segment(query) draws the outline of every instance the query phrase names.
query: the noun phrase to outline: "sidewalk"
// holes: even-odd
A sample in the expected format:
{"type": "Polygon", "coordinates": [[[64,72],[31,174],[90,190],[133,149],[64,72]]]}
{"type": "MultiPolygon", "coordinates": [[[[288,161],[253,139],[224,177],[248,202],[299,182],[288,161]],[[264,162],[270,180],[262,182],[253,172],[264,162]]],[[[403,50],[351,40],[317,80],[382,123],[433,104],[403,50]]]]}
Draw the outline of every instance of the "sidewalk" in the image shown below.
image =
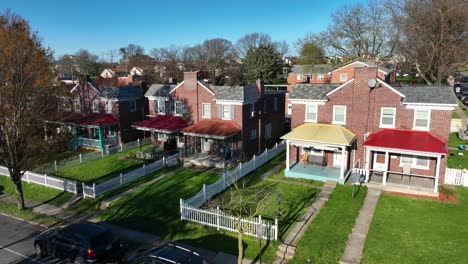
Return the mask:
{"type": "Polygon", "coordinates": [[[363,206],[360,211],[359,215],[353,228],[353,232],[349,237],[347,241],[344,253],[339,263],[348,264],[356,264],[361,263],[361,258],[370,223],[371,223],[375,209],[381,194],[381,190],[372,188],[368,188],[368,192],[364,202],[363,206]]]}

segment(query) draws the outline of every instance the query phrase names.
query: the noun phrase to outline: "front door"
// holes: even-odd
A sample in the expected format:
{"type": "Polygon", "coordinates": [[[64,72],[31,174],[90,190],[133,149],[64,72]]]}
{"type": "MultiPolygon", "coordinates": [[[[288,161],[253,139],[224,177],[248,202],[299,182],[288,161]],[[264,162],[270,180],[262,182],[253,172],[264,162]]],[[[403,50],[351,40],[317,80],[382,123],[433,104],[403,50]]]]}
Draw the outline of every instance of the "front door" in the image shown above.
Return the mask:
{"type": "Polygon", "coordinates": [[[333,156],[333,167],[341,167],[342,165],[342,153],[340,152],[335,152],[333,156]]]}
{"type": "Polygon", "coordinates": [[[375,154],[374,152],[374,156],[373,161],[374,159],[373,165],[373,169],[375,170],[384,171],[386,170],[385,165],[385,155],[384,153],[380,153],[376,152],[375,154]]]}

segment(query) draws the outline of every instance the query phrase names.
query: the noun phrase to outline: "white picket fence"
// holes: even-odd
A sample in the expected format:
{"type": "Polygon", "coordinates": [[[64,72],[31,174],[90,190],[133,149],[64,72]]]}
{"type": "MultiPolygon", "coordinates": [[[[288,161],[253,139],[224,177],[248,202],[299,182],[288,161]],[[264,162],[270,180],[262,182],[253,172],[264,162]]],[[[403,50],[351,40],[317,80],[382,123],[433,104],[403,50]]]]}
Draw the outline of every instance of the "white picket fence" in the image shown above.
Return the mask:
{"type": "Polygon", "coordinates": [[[238,226],[240,222],[245,234],[249,236],[258,237],[259,225],[262,225],[262,229],[261,234],[262,238],[268,240],[272,239],[277,240],[278,234],[278,221],[276,218],[274,224],[263,221],[261,216],[255,217],[251,220],[245,219],[239,219],[221,211],[219,207],[215,209],[202,209],[194,208],[180,200],[180,207],[181,219],[216,228],[218,230],[225,230],[233,232],[238,232],[238,226]]]}
{"type": "MultiPolygon", "coordinates": [[[[260,156],[255,156],[248,162],[243,164],[241,163],[233,170],[224,173],[222,177],[212,184],[206,185],[204,184],[202,189],[194,196],[186,200],[181,199],[180,203],[181,219],[226,230],[237,232],[237,219],[224,212],[215,212],[211,209],[199,209],[206,201],[215,195],[223,191],[232,184],[262,165],[285,150],[286,146],[284,143],[276,144],[272,149],[266,149],[260,156]],[[216,221],[216,226],[213,225],[216,221]]],[[[276,218],[274,224],[266,223],[261,220],[261,215],[258,220],[251,221],[244,219],[241,220],[244,230],[248,230],[247,235],[253,236],[257,236],[258,226],[260,223],[264,226],[263,237],[270,239],[277,239],[278,225],[276,218]]]]}
{"type": "Polygon", "coordinates": [[[163,159],[159,160],[147,165],[143,165],[142,167],[124,174],[122,173],[118,176],[98,184],[94,183],[89,185],[82,182],[83,193],[83,197],[90,197],[95,198],[107,192],[118,188],[121,186],[134,181],[140,178],[155,172],[165,167],[169,163],[176,163],[180,153],[177,153],[173,155],[168,157],[163,157],[163,159]]]}
{"type": "Polygon", "coordinates": [[[466,169],[460,170],[462,169],[457,169],[447,168],[445,174],[444,184],[454,185],[458,185],[467,186],[468,188],[468,170],[466,169]]]}
{"type": "MultiPolygon", "coordinates": [[[[47,187],[53,188],[70,192],[77,194],[77,182],[74,180],[59,178],[53,177],[46,174],[42,174],[26,171],[22,177],[22,181],[38,184],[47,187]]],[[[0,175],[6,176],[10,176],[8,169],[6,167],[0,166],[0,175]]]]}

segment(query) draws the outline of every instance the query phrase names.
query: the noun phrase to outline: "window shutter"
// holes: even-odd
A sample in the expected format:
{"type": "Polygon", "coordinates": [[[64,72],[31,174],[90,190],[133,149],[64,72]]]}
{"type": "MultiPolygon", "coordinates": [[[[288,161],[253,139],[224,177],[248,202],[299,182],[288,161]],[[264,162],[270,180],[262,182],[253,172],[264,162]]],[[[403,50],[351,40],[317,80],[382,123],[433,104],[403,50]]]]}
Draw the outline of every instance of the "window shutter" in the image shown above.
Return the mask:
{"type": "Polygon", "coordinates": [[[231,105],[231,120],[235,120],[234,119],[235,114],[234,116],[235,113],[235,105],[231,105]]]}

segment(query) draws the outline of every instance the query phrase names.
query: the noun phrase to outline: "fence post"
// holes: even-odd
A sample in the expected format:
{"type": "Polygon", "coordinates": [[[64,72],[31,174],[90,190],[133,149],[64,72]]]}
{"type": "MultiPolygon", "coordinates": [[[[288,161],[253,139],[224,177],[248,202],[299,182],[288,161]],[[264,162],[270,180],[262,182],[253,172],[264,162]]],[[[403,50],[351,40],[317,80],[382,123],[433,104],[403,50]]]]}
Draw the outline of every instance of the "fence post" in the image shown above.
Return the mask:
{"type": "Polygon", "coordinates": [[[275,144],[275,149],[279,148],[278,147],[278,143],[275,144]]]}
{"type": "Polygon", "coordinates": [[[86,198],[85,185],[85,184],[86,183],[82,182],[83,197],[84,198],[86,198]]]}
{"type": "Polygon", "coordinates": [[[101,157],[104,157],[104,151],[101,147],[101,157]]]}
{"type": "Polygon", "coordinates": [[[204,202],[206,202],[206,186],[207,185],[203,184],[203,188],[204,202]]]}
{"type": "Polygon", "coordinates": [[[268,157],[268,148],[265,148],[265,152],[267,157],[268,157]]]}
{"type": "Polygon", "coordinates": [[[239,165],[239,173],[240,177],[239,178],[243,177],[242,176],[242,162],[240,162],[239,165]]]}
{"type": "Polygon", "coordinates": [[[275,240],[279,239],[278,238],[278,220],[279,219],[275,218],[275,235],[274,233],[275,237],[275,240]]]}
{"type": "Polygon", "coordinates": [[[45,176],[45,186],[48,187],[47,176],[47,174],[43,175],[45,176]]]}
{"type": "Polygon", "coordinates": [[[57,172],[58,171],[57,166],[57,162],[58,161],[54,160],[55,172],[57,172]]]}
{"type": "Polygon", "coordinates": [[[96,187],[94,182],[93,185],[93,198],[96,198],[96,187]]]}
{"type": "Polygon", "coordinates": [[[79,159],[81,165],[82,162],[82,154],[79,154],[79,159]]]}
{"type": "Polygon", "coordinates": [[[219,232],[220,226],[220,213],[219,206],[217,206],[217,215],[216,213],[217,217],[217,229],[219,232]]]}
{"type": "Polygon", "coordinates": [[[29,172],[24,173],[26,174],[26,180],[29,184],[30,182],[29,172]]]}
{"type": "Polygon", "coordinates": [[[180,210],[181,220],[185,219],[184,218],[183,213],[183,201],[181,197],[180,202],[180,210]]]}
{"type": "Polygon", "coordinates": [[[227,175],[226,171],[223,171],[223,188],[224,186],[223,190],[226,189],[226,173],[227,175]]]}
{"type": "Polygon", "coordinates": [[[139,148],[140,146],[140,139],[137,139],[137,144],[139,148]]]}
{"type": "Polygon", "coordinates": [[[254,153],[253,158],[254,169],[256,169],[256,156],[254,153]]]}
{"type": "MultiPolygon", "coordinates": [[[[258,225],[260,225],[262,225],[262,220],[261,215],[259,215],[258,220],[258,225]]],[[[257,227],[256,231],[260,230],[259,229],[258,226],[257,227]]],[[[263,239],[263,235],[262,233],[262,238],[260,239],[263,239]]],[[[262,230],[264,230],[263,228],[262,226],[262,230]]],[[[259,236],[258,232],[257,235],[258,236],[259,236]]],[[[262,231],[264,232],[266,231],[262,231]]]]}
{"type": "Polygon", "coordinates": [[[123,175],[124,174],[120,173],[120,185],[124,184],[123,183],[123,175]]]}
{"type": "Polygon", "coordinates": [[[123,145],[124,144],[120,143],[120,152],[124,151],[123,150],[123,145]]]}
{"type": "Polygon", "coordinates": [[[167,167],[166,161],[164,155],[163,158],[163,167],[167,167]]]}
{"type": "Polygon", "coordinates": [[[143,166],[144,173],[146,176],[146,165],[144,163],[143,166]]]}

